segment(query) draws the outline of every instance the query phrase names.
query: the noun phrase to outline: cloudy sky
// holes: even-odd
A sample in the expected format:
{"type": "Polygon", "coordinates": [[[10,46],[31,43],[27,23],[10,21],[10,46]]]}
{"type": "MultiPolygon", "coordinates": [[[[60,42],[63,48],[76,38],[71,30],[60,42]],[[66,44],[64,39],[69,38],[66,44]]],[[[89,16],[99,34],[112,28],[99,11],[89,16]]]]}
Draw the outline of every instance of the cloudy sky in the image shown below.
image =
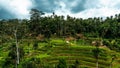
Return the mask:
{"type": "Polygon", "coordinates": [[[31,8],[36,8],[46,13],[46,15],[49,15],[53,13],[51,12],[55,12],[55,14],[60,15],[69,15],[73,17],[81,18],[98,17],[104,17],[114,15],[120,13],[120,0],[0,0],[0,19],[13,18],[29,18],[29,12],[31,8]]]}

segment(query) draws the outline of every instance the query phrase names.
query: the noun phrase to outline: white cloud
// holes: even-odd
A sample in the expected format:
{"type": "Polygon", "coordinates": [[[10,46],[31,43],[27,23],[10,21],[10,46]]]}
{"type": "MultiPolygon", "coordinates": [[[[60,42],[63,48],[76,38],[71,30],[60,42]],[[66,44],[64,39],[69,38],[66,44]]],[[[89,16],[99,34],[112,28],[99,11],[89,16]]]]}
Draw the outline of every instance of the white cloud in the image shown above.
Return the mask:
{"type": "MultiPolygon", "coordinates": [[[[104,17],[114,15],[120,13],[120,9],[119,11],[120,5],[120,0],[55,0],[53,1],[57,4],[54,9],[54,7],[51,9],[54,10],[57,15],[62,15],[66,16],[68,15],[79,18],[83,18],[96,17],[104,17]],[[79,12],[77,13],[73,13],[71,12],[75,10],[71,10],[71,8],[81,8],[82,5],[83,7],[84,8],[86,9],[83,9],[79,12]],[[80,3],[80,7],[79,5],[80,3]],[[82,4],[83,3],[85,4],[82,4]],[[59,6],[61,7],[58,7],[59,6]]],[[[36,0],[0,0],[0,8],[2,7],[6,10],[13,14],[14,15],[18,18],[28,18],[29,16],[29,10],[35,6],[37,6],[35,5],[37,4],[33,2],[36,2],[36,0]]],[[[43,0],[41,1],[40,2],[40,3],[36,3],[39,4],[41,4],[41,2],[44,2],[42,4],[51,6],[49,3],[49,0],[43,0]]],[[[43,7],[45,6],[41,7],[41,9],[48,8],[50,10],[52,10],[47,7],[43,7]]],[[[50,15],[50,13],[46,13],[46,15],[50,15]]]]}
{"type": "Polygon", "coordinates": [[[82,18],[97,17],[105,17],[113,15],[120,13],[120,11],[118,7],[118,5],[120,2],[120,0],[115,0],[117,1],[111,0],[94,0],[90,1],[92,0],[86,0],[88,1],[84,4],[85,10],[82,11],[78,13],[73,13],[70,11],[70,7],[73,6],[78,2],[78,0],[74,0],[76,1],[73,1],[73,3],[76,3],[72,5],[69,4],[68,6],[68,1],[66,2],[63,1],[59,2],[59,3],[61,7],[62,8],[60,8],[56,10],[55,11],[56,14],[59,15],[65,15],[63,16],[69,15],[73,17],[82,18]]]}
{"type": "Polygon", "coordinates": [[[33,5],[32,4],[32,0],[0,0],[0,7],[2,7],[6,10],[13,14],[18,18],[28,18],[29,16],[29,10],[33,5]]]}
{"type": "Polygon", "coordinates": [[[84,18],[93,17],[105,17],[113,15],[120,13],[120,11],[118,7],[117,7],[120,2],[120,0],[115,0],[117,1],[113,0],[94,0],[96,1],[93,0],[93,2],[90,2],[90,0],[88,0],[88,2],[84,5],[89,8],[87,8],[87,9],[77,14],[80,15],[82,15],[80,16],[84,18]],[[91,5],[91,3],[92,3],[92,4],[91,5]]]}
{"type": "Polygon", "coordinates": [[[105,17],[114,15],[119,13],[119,10],[118,9],[110,8],[112,9],[104,7],[102,8],[98,8],[100,9],[95,8],[91,9],[86,9],[86,10],[76,14],[71,15],[74,16],[83,18],[96,17],[105,17]]]}

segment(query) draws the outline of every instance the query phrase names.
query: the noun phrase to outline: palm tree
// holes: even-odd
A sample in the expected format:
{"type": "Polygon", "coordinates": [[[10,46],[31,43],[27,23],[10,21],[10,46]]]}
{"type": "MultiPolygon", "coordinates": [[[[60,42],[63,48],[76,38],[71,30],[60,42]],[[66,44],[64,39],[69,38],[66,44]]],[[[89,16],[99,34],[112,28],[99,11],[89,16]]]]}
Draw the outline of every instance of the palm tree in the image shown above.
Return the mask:
{"type": "Polygon", "coordinates": [[[98,62],[100,50],[99,48],[100,44],[100,41],[96,41],[95,44],[96,48],[92,50],[93,54],[94,58],[95,56],[96,62],[96,68],[98,68],[99,64],[98,66],[99,63],[98,62]]]}
{"type": "Polygon", "coordinates": [[[111,57],[112,57],[110,64],[110,68],[112,68],[112,64],[115,59],[116,59],[116,55],[112,55],[111,57]]]}

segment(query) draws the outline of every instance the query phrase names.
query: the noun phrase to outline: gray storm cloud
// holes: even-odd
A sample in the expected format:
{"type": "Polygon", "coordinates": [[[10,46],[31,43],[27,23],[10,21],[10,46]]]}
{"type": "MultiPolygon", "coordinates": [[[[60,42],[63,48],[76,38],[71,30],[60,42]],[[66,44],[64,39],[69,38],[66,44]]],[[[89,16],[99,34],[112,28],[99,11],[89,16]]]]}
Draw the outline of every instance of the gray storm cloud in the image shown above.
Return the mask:
{"type": "Polygon", "coordinates": [[[119,8],[120,9],[119,5],[120,7],[120,0],[115,0],[117,1],[111,0],[73,0],[70,2],[67,0],[64,2],[65,1],[61,1],[60,5],[62,2],[62,9],[56,10],[56,13],[60,15],[62,14],[63,15],[71,15],[69,16],[80,18],[81,17],[82,18],[97,17],[105,17],[117,14],[119,14],[120,12],[119,8]]]}
{"type": "Polygon", "coordinates": [[[49,15],[53,13],[51,12],[54,12],[58,15],[69,15],[75,17],[87,18],[90,17],[104,17],[109,16],[120,13],[120,0],[0,0],[0,18],[29,18],[29,12],[31,8],[36,8],[46,13],[46,15],[49,15]]]}

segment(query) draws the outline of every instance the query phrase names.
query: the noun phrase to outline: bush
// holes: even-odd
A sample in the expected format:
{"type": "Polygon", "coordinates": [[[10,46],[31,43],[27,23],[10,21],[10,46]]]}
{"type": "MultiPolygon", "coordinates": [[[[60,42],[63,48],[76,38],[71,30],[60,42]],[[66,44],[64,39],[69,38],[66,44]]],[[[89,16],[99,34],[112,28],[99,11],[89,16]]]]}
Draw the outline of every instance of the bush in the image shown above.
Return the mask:
{"type": "Polygon", "coordinates": [[[65,60],[64,59],[60,59],[58,64],[56,68],[67,68],[67,65],[65,60]]]}
{"type": "Polygon", "coordinates": [[[71,66],[71,68],[79,68],[79,64],[80,64],[78,60],[76,60],[74,64],[74,65],[71,66]]]}
{"type": "Polygon", "coordinates": [[[105,45],[110,49],[112,50],[119,51],[120,51],[120,46],[118,42],[119,41],[113,40],[104,40],[103,43],[105,45]]]}
{"type": "Polygon", "coordinates": [[[16,61],[16,55],[17,57],[16,52],[16,46],[17,45],[13,44],[11,46],[10,44],[9,50],[10,50],[7,57],[6,57],[2,67],[5,68],[11,67],[11,68],[15,67],[16,61]]]}
{"type": "Polygon", "coordinates": [[[28,60],[23,63],[22,64],[22,68],[44,68],[44,63],[39,59],[41,58],[37,58],[33,57],[32,58],[28,60]]]}
{"type": "Polygon", "coordinates": [[[33,44],[33,48],[36,49],[38,48],[38,42],[36,42],[33,44]]]}
{"type": "Polygon", "coordinates": [[[23,65],[22,63],[22,68],[36,68],[35,64],[31,61],[27,62],[26,61],[23,65]]]}

